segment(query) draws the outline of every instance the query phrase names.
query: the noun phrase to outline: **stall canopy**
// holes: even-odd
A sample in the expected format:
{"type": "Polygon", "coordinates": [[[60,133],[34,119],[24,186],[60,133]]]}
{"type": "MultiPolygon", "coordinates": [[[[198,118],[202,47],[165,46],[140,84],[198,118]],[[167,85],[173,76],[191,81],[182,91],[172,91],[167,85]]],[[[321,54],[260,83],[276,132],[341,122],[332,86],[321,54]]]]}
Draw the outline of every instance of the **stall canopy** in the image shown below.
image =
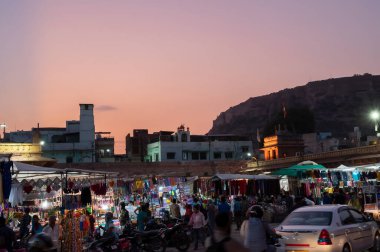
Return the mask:
{"type": "Polygon", "coordinates": [[[327,168],[322,165],[316,163],[312,161],[304,161],[302,162],[297,164],[290,167],[277,170],[271,173],[271,175],[284,175],[296,177],[299,172],[304,172],[312,170],[327,170],[327,168]]]}
{"type": "Polygon", "coordinates": [[[345,172],[353,171],[357,168],[353,167],[349,167],[342,164],[338,166],[339,167],[328,169],[331,171],[347,171],[345,172]]]}
{"type": "Polygon", "coordinates": [[[255,175],[237,174],[217,174],[212,177],[212,180],[237,180],[241,179],[264,180],[268,180],[279,179],[275,177],[267,175],[255,175]]]}
{"type": "Polygon", "coordinates": [[[105,174],[108,177],[115,177],[119,174],[117,172],[113,172],[93,170],[88,170],[68,168],[63,169],[48,167],[44,167],[27,164],[19,162],[13,162],[12,178],[19,180],[27,179],[43,179],[59,177],[66,174],[70,175],[70,177],[81,178],[87,178],[91,175],[91,178],[102,178],[105,174]]]}

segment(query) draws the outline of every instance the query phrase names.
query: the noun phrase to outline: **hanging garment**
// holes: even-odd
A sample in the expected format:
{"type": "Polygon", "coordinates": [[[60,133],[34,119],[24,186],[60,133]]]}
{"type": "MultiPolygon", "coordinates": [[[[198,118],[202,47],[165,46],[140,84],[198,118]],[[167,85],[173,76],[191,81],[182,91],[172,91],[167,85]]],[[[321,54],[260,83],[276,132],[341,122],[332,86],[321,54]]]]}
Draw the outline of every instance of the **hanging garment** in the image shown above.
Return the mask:
{"type": "Polygon", "coordinates": [[[143,189],[144,187],[144,185],[142,180],[136,180],[135,182],[137,190],[138,189],[143,189]]]}
{"type": "Polygon", "coordinates": [[[361,178],[359,171],[356,170],[352,172],[352,176],[354,181],[360,181],[360,176],[361,178]]]}
{"type": "Polygon", "coordinates": [[[12,184],[12,186],[9,198],[9,202],[11,203],[12,207],[19,206],[17,205],[22,205],[22,204],[24,200],[23,185],[20,183],[14,183],[16,184],[12,184]]]}
{"type": "Polygon", "coordinates": [[[3,191],[4,199],[9,199],[10,191],[11,191],[12,183],[11,167],[13,164],[13,162],[6,162],[2,163],[2,173],[3,191]]]}
{"type": "Polygon", "coordinates": [[[0,203],[3,203],[4,201],[3,186],[2,172],[1,174],[0,172],[0,203]]]}
{"type": "Polygon", "coordinates": [[[83,187],[81,191],[81,197],[82,207],[88,206],[87,205],[92,203],[91,192],[90,188],[88,187],[83,187]]]}

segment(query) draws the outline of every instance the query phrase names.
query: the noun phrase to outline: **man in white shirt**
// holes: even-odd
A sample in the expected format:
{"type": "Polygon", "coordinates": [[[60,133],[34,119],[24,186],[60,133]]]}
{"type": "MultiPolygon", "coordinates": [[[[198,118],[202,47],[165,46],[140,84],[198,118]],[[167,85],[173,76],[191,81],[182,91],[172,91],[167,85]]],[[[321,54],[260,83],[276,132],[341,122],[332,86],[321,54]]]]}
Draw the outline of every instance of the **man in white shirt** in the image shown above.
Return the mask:
{"type": "Polygon", "coordinates": [[[50,216],[49,219],[49,224],[44,228],[42,232],[49,236],[52,240],[53,242],[56,246],[58,245],[59,233],[59,227],[60,226],[56,225],[56,217],[54,216],[50,216]]]}

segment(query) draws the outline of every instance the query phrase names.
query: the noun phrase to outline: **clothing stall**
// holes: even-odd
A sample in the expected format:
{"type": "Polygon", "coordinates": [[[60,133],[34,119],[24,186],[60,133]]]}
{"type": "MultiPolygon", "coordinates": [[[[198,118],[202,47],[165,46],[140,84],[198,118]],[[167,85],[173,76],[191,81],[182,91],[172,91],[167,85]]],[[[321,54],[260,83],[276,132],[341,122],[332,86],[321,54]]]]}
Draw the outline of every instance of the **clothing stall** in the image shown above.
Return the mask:
{"type": "Polygon", "coordinates": [[[212,186],[212,190],[216,196],[221,195],[245,195],[249,196],[258,195],[262,196],[265,195],[276,195],[280,193],[280,189],[279,178],[274,176],[264,175],[257,175],[235,174],[217,174],[211,178],[212,186]]]}
{"type": "MultiPolygon", "coordinates": [[[[93,213],[94,206],[96,203],[95,192],[90,189],[95,184],[103,184],[117,177],[118,173],[107,172],[103,171],[95,171],[79,169],[61,169],[49,167],[43,167],[31,165],[19,162],[13,162],[9,170],[11,177],[11,185],[9,197],[5,195],[2,206],[2,212],[16,232],[19,221],[23,214],[23,210],[27,207],[31,210],[29,215],[38,215],[42,225],[46,223],[49,216],[54,215],[59,217],[59,223],[63,220],[73,220],[69,223],[80,223],[78,216],[83,216],[86,212],[93,213]]],[[[84,230],[78,225],[65,225],[73,228],[69,230],[72,234],[81,232],[83,238],[84,230]]]]}

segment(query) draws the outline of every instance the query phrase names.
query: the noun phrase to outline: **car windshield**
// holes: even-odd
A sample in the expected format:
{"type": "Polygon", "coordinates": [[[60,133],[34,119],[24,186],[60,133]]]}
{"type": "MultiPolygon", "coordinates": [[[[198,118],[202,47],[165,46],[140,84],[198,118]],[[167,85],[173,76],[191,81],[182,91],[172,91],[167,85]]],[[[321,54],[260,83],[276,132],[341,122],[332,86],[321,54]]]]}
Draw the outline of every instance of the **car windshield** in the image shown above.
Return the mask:
{"type": "Polygon", "coordinates": [[[331,224],[332,218],[332,212],[328,212],[317,211],[313,212],[293,212],[286,218],[282,224],[283,225],[297,225],[316,226],[328,226],[331,224]]]}

